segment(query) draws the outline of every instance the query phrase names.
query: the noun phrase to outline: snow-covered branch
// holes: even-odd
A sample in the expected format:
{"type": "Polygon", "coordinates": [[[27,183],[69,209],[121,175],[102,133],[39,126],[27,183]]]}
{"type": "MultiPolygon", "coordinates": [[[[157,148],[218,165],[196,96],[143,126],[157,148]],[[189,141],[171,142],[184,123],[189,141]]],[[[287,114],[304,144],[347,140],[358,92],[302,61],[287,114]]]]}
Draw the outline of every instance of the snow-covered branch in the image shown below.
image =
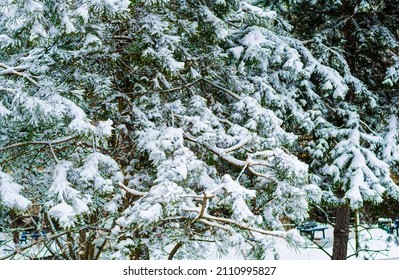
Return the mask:
{"type": "Polygon", "coordinates": [[[44,140],[39,141],[35,141],[23,142],[15,143],[7,146],[1,147],[0,148],[0,152],[2,151],[6,151],[6,150],[23,146],[32,145],[48,145],[50,146],[59,144],[64,143],[70,141],[79,137],[80,136],[74,135],[76,136],[71,136],[55,140],[47,141],[42,141],[44,140]]]}
{"type": "Polygon", "coordinates": [[[165,90],[162,90],[161,93],[168,93],[177,91],[185,89],[190,87],[196,84],[202,80],[201,78],[199,79],[197,79],[192,82],[176,87],[165,90]]]}
{"type": "Polygon", "coordinates": [[[275,181],[275,179],[269,177],[254,170],[252,166],[261,166],[271,168],[272,166],[264,160],[256,160],[252,159],[249,154],[246,161],[238,159],[228,154],[229,153],[243,147],[248,141],[248,139],[245,139],[241,142],[231,147],[226,149],[222,149],[211,145],[200,144],[196,138],[192,136],[187,133],[183,133],[184,138],[189,141],[194,142],[204,147],[222,159],[230,163],[235,166],[243,168],[248,168],[249,171],[255,175],[262,177],[271,181],[275,181]]]}
{"type": "Polygon", "coordinates": [[[0,91],[5,91],[6,92],[13,93],[13,94],[17,91],[14,89],[10,88],[0,87],[0,91]]]}
{"type": "Polygon", "coordinates": [[[128,193],[129,193],[136,196],[144,196],[148,194],[148,192],[142,192],[129,188],[122,183],[120,182],[118,182],[118,186],[128,193]]]}
{"type": "Polygon", "coordinates": [[[232,97],[237,100],[241,100],[242,98],[237,94],[226,88],[221,86],[221,85],[216,84],[216,83],[204,78],[202,80],[212,86],[226,93],[232,97]]]}
{"type": "Polygon", "coordinates": [[[226,93],[230,96],[237,100],[241,100],[241,97],[237,94],[226,88],[216,83],[205,78],[200,78],[198,79],[197,79],[192,82],[173,88],[161,91],[162,93],[166,93],[173,92],[188,88],[202,81],[226,93]]]}
{"type": "MultiPolygon", "coordinates": [[[[235,221],[231,219],[223,218],[210,215],[208,213],[204,212],[199,220],[193,220],[196,221],[201,222],[208,225],[221,228],[232,233],[232,229],[230,227],[226,227],[226,225],[235,226],[241,229],[266,235],[271,236],[282,238],[286,238],[287,233],[282,231],[269,231],[257,228],[240,223],[235,221]]],[[[189,207],[191,208],[183,208],[182,211],[195,212],[201,215],[202,208],[195,208],[189,207]]]]}
{"type": "Polygon", "coordinates": [[[229,148],[223,150],[223,153],[226,154],[230,153],[237,150],[241,148],[249,142],[250,138],[248,138],[250,137],[246,138],[241,141],[235,145],[229,148]]]}
{"type": "Polygon", "coordinates": [[[0,67],[4,68],[5,70],[0,71],[0,75],[15,75],[20,76],[26,79],[33,84],[38,87],[40,87],[38,83],[35,80],[25,73],[22,72],[26,70],[26,67],[22,66],[10,67],[3,63],[0,63],[0,67]]]}

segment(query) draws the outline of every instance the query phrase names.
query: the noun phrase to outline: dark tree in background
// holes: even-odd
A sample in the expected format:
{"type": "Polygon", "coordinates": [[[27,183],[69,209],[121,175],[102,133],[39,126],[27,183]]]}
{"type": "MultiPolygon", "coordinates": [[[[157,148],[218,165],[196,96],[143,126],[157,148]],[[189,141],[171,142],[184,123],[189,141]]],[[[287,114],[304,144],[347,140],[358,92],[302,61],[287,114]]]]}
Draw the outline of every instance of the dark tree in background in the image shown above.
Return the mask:
{"type": "MultiPolygon", "coordinates": [[[[399,22],[399,1],[363,0],[346,0],[342,1],[326,0],[316,0],[312,1],[265,1],[272,7],[279,10],[291,25],[293,31],[319,59],[331,67],[341,72],[346,71],[359,80],[363,86],[363,91],[353,84],[344,99],[338,102],[353,109],[359,118],[361,130],[382,137],[377,142],[365,144],[369,148],[374,149],[386,163],[390,164],[391,176],[394,180],[398,173],[398,151],[394,144],[398,138],[397,125],[399,89],[398,77],[399,63],[399,35],[397,26],[399,22]],[[377,104],[372,104],[364,99],[366,95],[372,96],[377,104]]],[[[333,259],[346,259],[346,246],[351,212],[348,207],[349,201],[341,201],[337,207],[334,236],[333,259]]],[[[397,199],[396,195],[389,192],[383,195],[389,205],[376,203],[376,201],[365,202],[362,215],[369,220],[376,220],[372,213],[383,213],[387,216],[394,216],[398,214],[397,199]]],[[[337,197],[346,197],[341,193],[348,190],[344,183],[336,187],[334,192],[337,197]]],[[[308,161],[316,174],[321,174],[324,166],[312,164],[313,158],[308,161]]],[[[335,184],[326,179],[325,189],[329,189],[328,184],[335,184]]],[[[359,209],[360,205],[350,205],[354,209],[359,209]]],[[[343,125],[341,117],[336,125],[343,125]]],[[[364,144],[368,141],[363,139],[358,144],[364,144]]],[[[354,176],[351,169],[347,176],[354,176]]],[[[366,156],[365,161],[372,162],[370,158],[366,156]]],[[[346,164],[345,168],[350,167],[346,164]]]]}

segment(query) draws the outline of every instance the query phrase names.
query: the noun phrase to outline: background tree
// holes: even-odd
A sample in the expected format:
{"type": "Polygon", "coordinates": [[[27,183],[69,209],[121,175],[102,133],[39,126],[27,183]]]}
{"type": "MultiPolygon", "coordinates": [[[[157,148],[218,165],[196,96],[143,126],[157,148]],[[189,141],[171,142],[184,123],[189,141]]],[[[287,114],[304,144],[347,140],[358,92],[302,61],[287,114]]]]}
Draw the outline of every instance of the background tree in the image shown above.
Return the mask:
{"type": "MultiPolygon", "coordinates": [[[[325,137],[319,141],[311,141],[309,150],[312,156],[311,171],[317,174],[330,173],[325,179],[333,175],[336,179],[327,180],[324,189],[331,189],[330,185],[338,184],[333,197],[348,197],[348,204],[353,210],[363,206],[363,201],[369,200],[374,204],[378,204],[383,198],[380,186],[384,181],[386,186],[385,197],[397,198],[397,191],[389,177],[395,177],[397,161],[397,111],[394,105],[397,97],[397,57],[398,39],[395,25],[398,20],[395,1],[267,1],[272,7],[280,10],[293,25],[292,31],[304,41],[307,47],[319,60],[341,73],[348,85],[348,92],[339,100],[327,103],[334,116],[333,124],[340,129],[334,129],[332,143],[325,137]],[[322,164],[317,164],[314,156],[330,152],[331,157],[323,157],[322,164]],[[369,165],[379,166],[377,168],[363,169],[369,165]],[[364,182],[355,187],[359,179],[364,182]],[[378,178],[380,174],[385,174],[383,179],[378,178]],[[344,185],[353,185],[349,188],[344,185]],[[372,175],[368,179],[364,177],[372,175]]],[[[335,230],[335,238],[334,251],[339,253],[333,254],[335,258],[346,259],[346,247],[350,210],[345,206],[346,210],[337,215],[337,224],[335,230]],[[339,236],[340,232],[344,233],[341,243],[339,236]],[[339,222],[339,217],[345,217],[343,222],[339,222]]]]}

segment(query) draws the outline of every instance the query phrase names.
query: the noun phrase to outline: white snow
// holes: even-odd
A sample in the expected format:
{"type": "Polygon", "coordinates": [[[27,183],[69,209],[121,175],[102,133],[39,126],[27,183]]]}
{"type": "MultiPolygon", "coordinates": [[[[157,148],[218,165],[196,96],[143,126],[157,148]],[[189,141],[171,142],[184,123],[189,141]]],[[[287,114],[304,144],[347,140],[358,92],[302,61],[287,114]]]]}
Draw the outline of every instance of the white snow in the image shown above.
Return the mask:
{"type": "Polygon", "coordinates": [[[49,210],[49,214],[57,219],[58,219],[62,226],[67,227],[73,226],[74,224],[73,219],[74,211],[73,207],[64,202],[61,202],[61,203],[54,206],[49,210]]]}
{"type": "Polygon", "coordinates": [[[9,207],[16,207],[26,211],[27,207],[32,203],[26,198],[20,194],[23,188],[24,187],[20,185],[13,180],[12,176],[6,173],[3,173],[0,169],[0,200],[2,200],[5,205],[9,207]]]}
{"type": "Polygon", "coordinates": [[[139,215],[141,219],[147,220],[150,222],[154,222],[158,220],[162,214],[162,207],[161,205],[157,203],[150,207],[146,210],[139,210],[139,215]]]}
{"type": "Polygon", "coordinates": [[[60,200],[64,200],[64,198],[68,199],[76,195],[77,191],[74,189],[70,187],[70,183],[68,182],[67,175],[68,170],[72,167],[72,163],[70,162],[64,161],[57,165],[54,169],[53,181],[49,189],[49,192],[55,194],[58,198],[60,200]]]}
{"type": "Polygon", "coordinates": [[[114,129],[112,126],[113,122],[112,120],[108,120],[106,121],[100,121],[96,128],[96,131],[97,135],[101,136],[110,137],[112,134],[112,130],[114,129]]]}
{"type": "Polygon", "coordinates": [[[233,215],[236,219],[240,221],[244,220],[248,220],[254,217],[254,215],[249,208],[247,204],[246,199],[252,198],[256,196],[256,191],[247,189],[239,184],[238,182],[233,180],[228,174],[222,177],[224,183],[220,186],[230,195],[226,199],[232,204],[232,208],[234,213],[233,215]]]}
{"type": "MultiPolygon", "coordinates": [[[[352,227],[350,230],[348,246],[348,260],[369,259],[395,259],[399,258],[399,246],[394,243],[392,239],[394,236],[390,235],[375,225],[362,225],[369,229],[360,231],[359,238],[361,249],[364,250],[360,252],[356,258],[355,253],[355,239],[354,230],[352,227]],[[367,247],[369,251],[365,250],[367,247]]],[[[330,256],[317,247],[314,243],[315,242],[319,245],[323,247],[328,254],[332,255],[333,237],[333,228],[329,226],[325,233],[325,238],[322,238],[322,232],[316,232],[314,242],[313,242],[305,237],[299,239],[298,234],[290,236],[293,238],[297,236],[296,243],[303,245],[299,248],[295,248],[291,246],[284,240],[280,238],[275,239],[276,252],[280,260],[331,260],[330,256]]],[[[244,259],[242,255],[238,254],[235,248],[230,248],[227,255],[221,257],[225,260],[231,260],[244,259]]],[[[211,247],[208,251],[209,253],[206,259],[211,260],[219,259],[216,249],[211,247]]],[[[289,232],[296,232],[296,229],[289,232]]]]}
{"type": "Polygon", "coordinates": [[[86,24],[88,22],[89,18],[89,11],[87,5],[83,5],[77,9],[76,12],[83,20],[86,24]]]}
{"type": "MultiPolygon", "coordinates": [[[[360,252],[357,258],[354,254],[355,242],[354,229],[351,228],[349,237],[348,248],[348,256],[350,256],[349,260],[358,259],[378,259],[399,258],[399,247],[388,240],[394,236],[391,236],[381,229],[377,228],[376,225],[363,225],[371,229],[361,231],[359,235],[360,245],[364,250],[366,245],[371,250],[380,250],[379,252],[365,251],[360,252]]],[[[316,245],[311,241],[305,238],[306,242],[304,248],[297,250],[291,249],[286,246],[284,241],[281,240],[277,242],[277,250],[282,260],[328,260],[331,258],[325,253],[316,247],[316,245]]],[[[314,241],[325,249],[330,255],[332,254],[333,236],[333,228],[329,226],[326,232],[326,238],[322,238],[322,233],[316,233],[314,241]]]]}
{"type": "Polygon", "coordinates": [[[269,18],[271,19],[276,17],[276,12],[268,10],[265,10],[259,7],[255,6],[252,5],[247,2],[241,2],[241,9],[246,12],[253,14],[254,14],[259,17],[264,17],[269,18]]]}
{"type": "Polygon", "coordinates": [[[11,114],[11,111],[9,110],[0,102],[0,116],[3,117],[7,115],[11,114]]]}
{"type": "Polygon", "coordinates": [[[368,187],[369,186],[365,185],[363,173],[361,169],[357,169],[351,179],[350,189],[346,192],[345,196],[350,200],[350,204],[353,209],[354,209],[358,208],[362,206],[363,201],[360,189],[367,189],[368,187]]]}
{"type": "Polygon", "coordinates": [[[393,160],[398,160],[399,158],[399,153],[398,140],[399,140],[398,123],[397,116],[393,115],[389,118],[388,125],[388,131],[385,136],[384,139],[385,146],[383,150],[383,156],[386,162],[390,162],[393,160]]]}
{"type": "Polygon", "coordinates": [[[101,39],[96,36],[92,34],[88,33],[83,44],[84,47],[86,47],[90,45],[93,45],[102,44],[101,39]]]}
{"type": "Polygon", "coordinates": [[[43,6],[42,4],[35,1],[27,1],[25,5],[26,5],[26,9],[30,12],[33,13],[37,11],[41,11],[43,10],[43,6]]]}
{"type": "Polygon", "coordinates": [[[256,30],[249,32],[242,40],[242,44],[246,46],[254,46],[264,44],[268,42],[268,41],[261,31],[257,30],[256,30]]]}
{"type": "Polygon", "coordinates": [[[75,131],[79,133],[83,133],[92,132],[96,130],[96,129],[89,121],[83,120],[79,118],[75,118],[74,121],[73,119],[69,125],[69,127],[70,129],[75,131]]]}
{"type": "Polygon", "coordinates": [[[236,60],[239,60],[244,50],[244,47],[242,46],[237,46],[239,47],[230,48],[229,50],[233,55],[236,60]]]}
{"type": "Polygon", "coordinates": [[[65,13],[63,17],[62,18],[62,22],[65,27],[65,31],[67,34],[75,32],[76,29],[75,28],[73,24],[67,14],[65,13]]]}

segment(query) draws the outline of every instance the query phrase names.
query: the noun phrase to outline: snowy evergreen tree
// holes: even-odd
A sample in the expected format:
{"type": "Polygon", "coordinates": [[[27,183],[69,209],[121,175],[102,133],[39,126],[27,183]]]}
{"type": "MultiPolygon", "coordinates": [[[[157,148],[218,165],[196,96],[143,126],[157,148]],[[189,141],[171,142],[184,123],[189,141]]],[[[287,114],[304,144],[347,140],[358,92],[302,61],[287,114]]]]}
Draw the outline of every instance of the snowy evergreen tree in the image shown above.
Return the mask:
{"type": "MultiPolygon", "coordinates": [[[[324,201],[334,204],[340,203],[344,209],[338,207],[337,220],[333,258],[345,258],[350,211],[348,206],[353,209],[360,209],[366,200],[378,204],[387,196],[398,199],[398,190],[392,179],[397,173],[397,157],[396,152],[398,147],[397,128],[397,110],[394,105],[397,99],[396,68],[398,41],[395,23],[398,17],[396,1],[267,1],[270,6],[279,10],[293,25],[292,31],[299,36],[308,49],[320,62],[333,68],[343,77],[342,82],[347,85],[347,90],[339,98],[322,100],[328,113],[320,114],[324,119],[322,124],[318,124],[308,147],[310,168],[311,172],[317,175],[320,181],[320,186],[329,193],[324,201]],[[343,228],[339,228],[339,219],[345,215],[343,228]],[[339,233],[342,229],[345,233],[341,243],[339,233]],[[346,248],[340,251],[338,247],[346,248]]],[[[330,84],[325,84],[324,89],[335,90],[330,84]]]]}
{"type": "Polygon", "coordinates": [[[122,199],[122,194],[115,192],[114,184],[124,179],[119,165],[109,154],[100,152],[107,150],[107,140],[112,134],[111,112],[118,107],[107,101],[111,93],[111,76],[100,61],[113,62],[115,52],[110,49],[111,34],[108,21],[123,19],[128,11],[128,1],[1,1],[0,32],[2,38],[0,42],[1,76],[0,80],[1,108],[0,130],[1,138],[0,193],[2,204],[9,212],[7,229],[14,233],[14,241],[18,247],[22,214],[26,213],[30,203],[41,207],[40,218],[34,221],[34,226],[37,230],[44,229],[52,231],[57,245],[52,253],[54,257],[68,259],[95,258],[107,241],[101,231],[110,230],[115,219],[114,214],[122,199]]]}
{"type": "MultiPolygon", "coordinates": [[[[229,28],[229,20],[241,17],[241,22],[259,20],[270,26],[275,15],[244,2],[213,5],[151,2],[135,3],[134,9],[129,10],[127,1],[83,1],[61,3],[32,1],[3,1],[1,8],[4,14],[1,18],[2,99],[2,166],[1,195],[4,206],[11,211],[26,211],[30,203],[41,205],[41,214],[35,228],[51,230],[55,240],[54,257],[67,259],[102,258],[165,258],[175,245],[183,244],[176,257],[183,258],[201,258],[210,241],[223,254],[232,246],[248,258],[269,258],[274,256],[273,245],[275,238],[284,238],[295,247],[301,241],[296,231],[285,233],[279,219],[282,215],[298,221],[306,219],[308,201],[318,201],[321,191],[309,182],[307,168],[289,151],[297,138],[281,128],[282,122],[276,115],[243,92],[235,93],[225,86],[229,81],[224,79],[235,67],[227,65],[228,54],[225,49],[235,28],[229,28]],[[219,7],[226,7],[219,16],[215,12],[219,7]]],[[[10,221],[8,228],[18,235],[16,222],[10,221]]]]}
{"type": "MultiPolygon", "coordinates": [[[[210,248],[216,248],[218,255],[227,254],[232,247],[243,257],[256,259],[279,258],[274,246],[277,239],[284,239],[291,245],[299,247],[302,241],[296,230],[285,232],[281,219],[289,219],[298,223],[307,218],[309,203],[319,203],[321,199],[340,208],[361,208],[364,201],[381,202],[384,192],[398,198],[398,188],[390,177],[390,171],[397,161],[397,114],[386,102],[370,89],[370,83],[354,73],[348,58],[332,47],[316,32],[309,43],[278,14],[304,2],[274,1],[156,1],[98,0],[64,1],[0,0],[0,153],[0,207],[10,214],[0,221],[18,244],[19,224],[14,220],[39,204],[42,209],[34,228],[48,230],[56,244],[49,249],[55,259],[160,259],[164,258],[195,259],[206,257],[210,248]],[[373,113],[383,118],[383,125],[376,123],[373,113]]],[[[386,85],[395,86],[395,67],[393,63],[384,80],[386,85]]],[[[17,250],[4,258],[12,257],[21,250],[17,250]]]]}
{"type": "Polygon", "coordinates": [[[123,187],[131,196],[132,204],[123,213],[114,232],[120,240],[113,258],[119,258],[128,255],[132,258],[141,258],[147,254],[155,258],[161,258],[168,254],[170,258],[174,256],[175,248],[180,248],[176,258],[203,258],[206,251],[206,243],[215,242],[221,253],[227,253],[227,249],[232,246],[240,253],[252,258],[267,258],[273,256],[273,236],[285,236],[280,218],[284,216],[300,222],[307,216],[308,200],[318,201],[321,193],[317,187],[308,183],[307,167],[289,152],[296,139],[295,135],[286,132],[281,128],[282,122],[275,114],[248,95],[252,91],[251,85],[244,80],[235,79],[236,66],[228,62],[231,58],[231,35],[241,32],[232,22],[252,24],[258,21],[266,27],[272,25],[274,14],[246,3],[222,3],[206,6],[200,2],[194,5],[182,2],[177,6],[173,3],[148,3],[142,6],[143,11],[136,17],[137,23],[124,32],[123,39],[135,38],[126,51],[131,70],[137,74],[125,81],[123,86],[138,90],[124,98],[125,126],[132,140],[131,161],[127,169],[127,186],[123,187]]]}

